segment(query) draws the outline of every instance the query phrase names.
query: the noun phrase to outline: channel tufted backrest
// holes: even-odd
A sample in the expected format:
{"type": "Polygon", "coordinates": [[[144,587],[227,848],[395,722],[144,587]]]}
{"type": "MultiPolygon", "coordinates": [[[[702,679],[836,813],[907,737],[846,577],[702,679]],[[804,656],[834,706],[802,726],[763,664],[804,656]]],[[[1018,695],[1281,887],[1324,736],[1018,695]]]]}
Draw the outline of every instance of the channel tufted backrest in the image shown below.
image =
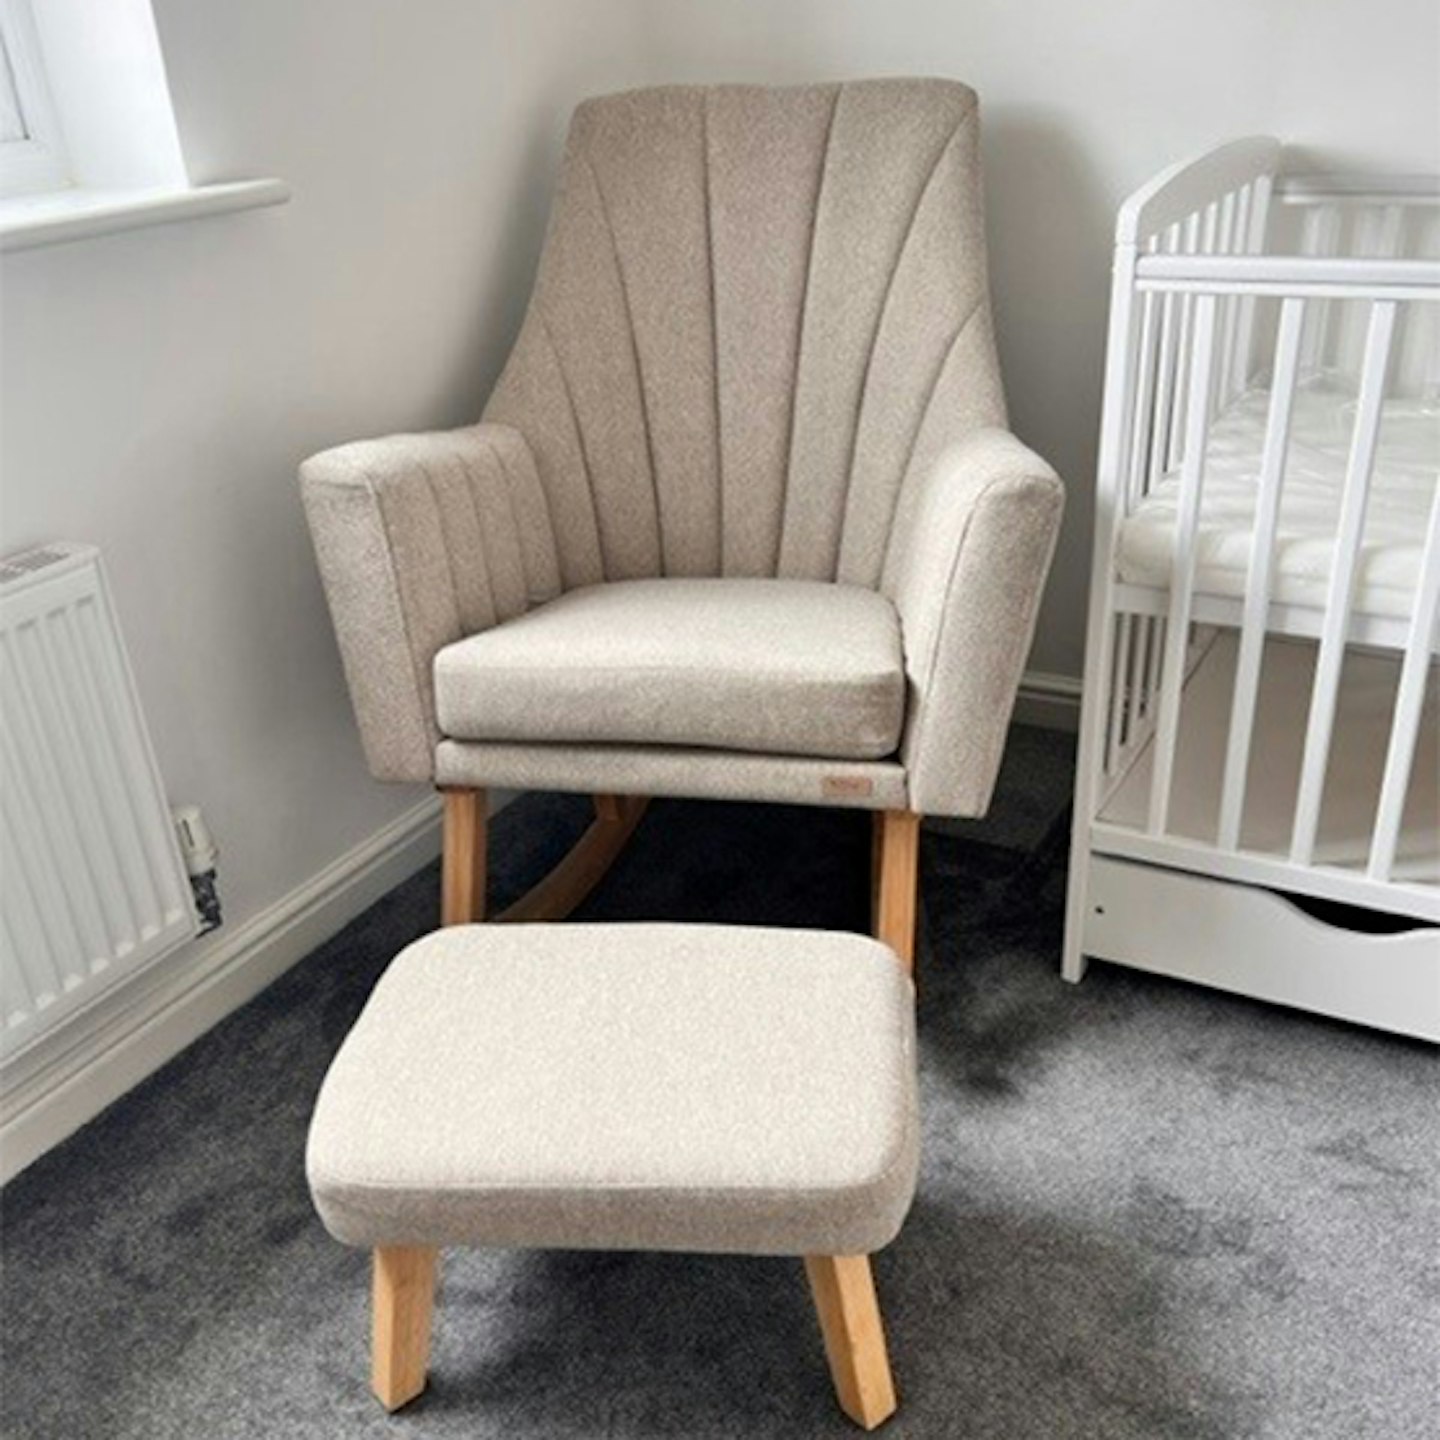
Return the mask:
{"type": "Polygon", "coordinates": [[[651,576],[772,576],[834,580],[892,589],[886,554],[914,487],[910,483],[945,446],[977,426],[1006,423],[988,307],[975,93],[948,80],[888,80],[783,89],[732,86],[646,90],[587,102],[576,110],[534,294],[521,333],[484,418],[516,427],[531,445],[549,504],[564,587],[651,576]]]}

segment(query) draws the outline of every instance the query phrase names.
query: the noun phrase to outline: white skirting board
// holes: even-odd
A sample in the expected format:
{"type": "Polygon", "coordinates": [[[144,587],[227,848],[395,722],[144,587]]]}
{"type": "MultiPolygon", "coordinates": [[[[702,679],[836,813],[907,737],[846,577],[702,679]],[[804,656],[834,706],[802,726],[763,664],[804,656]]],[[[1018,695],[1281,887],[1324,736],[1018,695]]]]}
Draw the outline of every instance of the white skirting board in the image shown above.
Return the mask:
{"type": "Polygon", "coordinates": [[[1079,727],[1082,681],[1077,677],[1038,671],[1027,671],[1022,678],[1013,717],[1016,722],[1043,728],[1075,733],[1079,727]]]}
{"type": "MultiPolygon", "coordinates": [[[[251,920],[170,956],[78,1015],[48,1042],[21,1053],[0,1077],[0,1182],[5,1183],[248,1000],[396,885],[439,855],[438,800],[429,797],[251,920]]],[[[1073,732],[1078,724],[1080,681],[1072,677],[1026,672],[1015,712],[1016,722],[1073,732]]],[[[515,797],[498,791],[492,795],[492,814],[515,797]]]]}
{"type": "Polygon", "coordinates": [[[103,997],[46,1041],[36,1043],[6,1067],[0,1106],[0,1184],[10,1179],[247,1001],[391,889],[439,854],[439,803],[429,796],[251,920],[171,955],[103,997]]]}
{"type": "Polygon", "coordinates": [[[1097,855],[1091,859],[1083,942],[1086,955],[1413,1037],[1440,1042],[1440,929],[1420,928],[1392,934],[1359,933],[1316,919],[1279,894],[1253,886],[1097,855]]]}

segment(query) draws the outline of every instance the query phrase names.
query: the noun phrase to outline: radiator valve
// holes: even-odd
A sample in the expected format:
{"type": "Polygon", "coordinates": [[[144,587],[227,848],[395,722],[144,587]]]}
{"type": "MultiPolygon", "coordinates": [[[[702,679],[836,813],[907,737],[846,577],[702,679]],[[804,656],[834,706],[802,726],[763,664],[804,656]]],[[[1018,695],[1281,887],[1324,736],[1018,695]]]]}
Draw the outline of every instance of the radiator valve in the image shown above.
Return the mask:
{"type": "Polygon", "coordinates": [[[201,935],[214,930],[223,922],[217,886],[217,870],[218,850],[211,837],[199,806],[184,805],[173,808],[172,814],[182,854],[190,880],[195,904],[201,923],[201,935]]]}

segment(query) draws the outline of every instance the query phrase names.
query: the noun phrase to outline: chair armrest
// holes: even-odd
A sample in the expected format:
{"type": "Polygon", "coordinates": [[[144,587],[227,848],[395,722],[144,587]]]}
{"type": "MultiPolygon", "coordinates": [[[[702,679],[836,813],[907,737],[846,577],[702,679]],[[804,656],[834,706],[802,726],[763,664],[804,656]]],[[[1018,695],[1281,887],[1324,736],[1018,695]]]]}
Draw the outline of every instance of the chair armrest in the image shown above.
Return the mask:
{"type": "Polygon", "coordinates": [[[502,621],[560,593],[560,578],[549,514],[534,460],[520,432],[506,426],[483,424],[448,432],[390,437],[344,445],[308,459],[299,470],[304,505],[369,767],[378,779],[415,781],[433,778],[437,730],[432,670],[435,653],[445,645],[502,621]]]}
{"type": "Polygon", "coordinates": [[[938,456],[913,504],[899,522],[885,587],[900,615],[909,693],[900,757],[906,766],[911,808],[921,813],[978,817],[988,808],[1063,509],[1063,486],[1050,466],[1006,431],[986,427],[972,432],[938,456]]]}

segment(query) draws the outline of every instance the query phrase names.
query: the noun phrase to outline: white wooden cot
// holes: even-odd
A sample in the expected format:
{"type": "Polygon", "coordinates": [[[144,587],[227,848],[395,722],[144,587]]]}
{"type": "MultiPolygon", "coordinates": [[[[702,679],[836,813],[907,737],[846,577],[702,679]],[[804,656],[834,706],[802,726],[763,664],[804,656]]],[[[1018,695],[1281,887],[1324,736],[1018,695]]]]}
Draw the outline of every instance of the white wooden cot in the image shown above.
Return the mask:
{"type": "Polygon", "coordinates": [[[1440,189],[1432,178],[1285,177],[1277,140],[1253,137],[1226,145],[1158,176],[1128,200],[1118,218],[1096,506],[1096,525],[1063,973],[1076,982],[1093,956],[1403,1033],[1440,1041],[1440,736],[1436,662],[1440,535],[1440,189]]]}

